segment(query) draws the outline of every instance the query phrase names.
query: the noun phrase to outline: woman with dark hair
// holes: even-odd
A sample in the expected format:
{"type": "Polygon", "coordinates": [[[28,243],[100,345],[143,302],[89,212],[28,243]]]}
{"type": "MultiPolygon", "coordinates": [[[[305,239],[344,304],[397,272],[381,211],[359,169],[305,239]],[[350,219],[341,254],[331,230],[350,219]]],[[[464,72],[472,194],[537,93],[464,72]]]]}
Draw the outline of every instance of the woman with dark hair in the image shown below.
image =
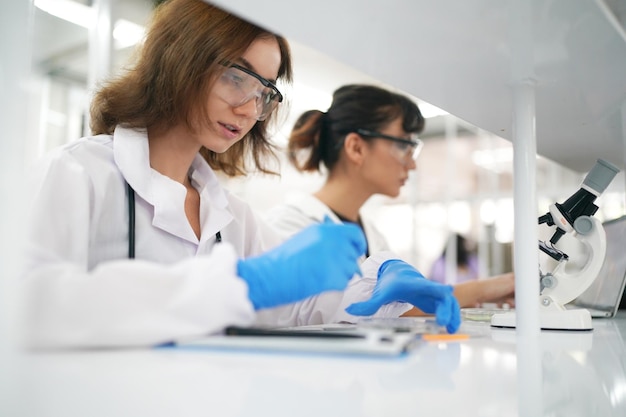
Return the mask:
{"type": "Polygon", "coordinates": [[[450,280],[454,283],[459,283],[471,281],[478,279],[479,275],[478,257],[474,249],[470,245],[470,241],[460,234],[456,233],[450,236],[450,239],[455,241],[453,247],[457,253],[448,253],[450,246],[446,245],[440,257],[436,259],[432,266],[429,274],[429,278],[434,281],[442,283],[449,283],[450,280]],[[446,268],[448,264],[448,256],[452,256],[453,260],[452,264],[457,268],[450,274],[446,268]]]}
{"type": "MultiPolygon", "coordinates": [[[[384,315],[422,314],[407,304],[386,304],[380,302],[381,273],[389,259],[397,260],[397,255],[391,254],[386,239],[371,222],[361,216],[361,208],[372,195],[379,194],[391,197],[398,196],[409,175],[409,171],[416,169],[416,159],[423,144],[417,136],[423,129],[425,121],[417,105],[409,97],[372,85],[345,85],[335,91],[331,105],[326,112],[315,110],[306,111],[298,119],[289,137],[288,156],[292,164],[299,170],[305,172],[325,171],[327,178],[321,188],[312,195],[302,194],[290,196],[285,203],[272,209],[268,214],[268,221],[284,236],[289,236],[327,217],[338,223],[358,225],[364,232],[367,240],[367,254],[371,255],[361,266],[365,278],[373,289],[374,297],[363,311],[351,306],[347,312],[371,314],[385,310],[384,315]]],[[[410,282],[402,291],[397,290],[397,299],[403,299],[427,313],[435,312],[427,300],[411,302],[401,293],[422,294],[439,291],[443,287],[451,290],[461,306],[473,306],[477,303],[511,297],[514,290],[514,274],[505,274],[494,279],[452,286],[425,280],[422,274],[410,265],[402,263],[402,273],[396,274],[410,282]]],[[[366,299],[371,295],[364,290],[359,298],[366,299]]],[[[356,278],[348,286],[364,280],[356,278]]]]}
{"type": "Polygon", "coordinates": [[[275,233],[258,219],[248,205],[222,188],[214,171],[233,176],[247,173],[246,161],[252,161],[257,170],[268,171],[264,164],[272,153],[267,130],[284,98],[276,85],[278,79],[289,83],[292,73],[290,52],[285,39],[199,0],[168,0],[158,7],[134,67],[107,82],[96,92],[91,109],[92,136],[69,143],[49,155],[38,168],[39,180],[33,189],[32,215],[29,219],[24,274],[27,313],[25,327],[27,343],[36,346],[148,346],[222,331],[226,326],[277,322],[276,314],[291,310],[295,321],[308,323],[316,310],[302,310],[298,302],[322,292],[343,290],[359,268],[357,260],[365,250],[365,240],[358,227],[323,223],[307,229],[281,245],[275,233]]]}

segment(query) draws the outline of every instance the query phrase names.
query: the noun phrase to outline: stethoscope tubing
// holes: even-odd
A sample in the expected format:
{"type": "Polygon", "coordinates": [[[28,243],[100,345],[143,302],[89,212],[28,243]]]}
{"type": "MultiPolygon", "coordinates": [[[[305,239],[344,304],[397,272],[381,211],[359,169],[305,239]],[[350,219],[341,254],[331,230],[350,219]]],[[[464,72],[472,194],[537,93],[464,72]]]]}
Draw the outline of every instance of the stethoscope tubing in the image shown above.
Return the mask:
{"type": "Polygon", "coordinates": [[[129,233],[128,242],[128,259],[135,259],[135,193],[134,189],[129,185],[131,184],[126,183],[127,192],[128,196],[128,213],[129,217],[128,224],[128,235],[129,233]]]}
{"type": "MultiPolygon", "coordinates": [[[[129,216],[128,225],[128,259],[135,259],[135,235],[136,237],[135,225],[136,221],[135,216],[136,209],[135,208],[135,193],[134,189],[129,185],[131,184],[126,183],[126,187],[128,196],[128,218],[129,216]]],[[[217,244],[218,242],[219,244],[222,240],[221,232],[219,230],[215,236],[217,244]]]]}

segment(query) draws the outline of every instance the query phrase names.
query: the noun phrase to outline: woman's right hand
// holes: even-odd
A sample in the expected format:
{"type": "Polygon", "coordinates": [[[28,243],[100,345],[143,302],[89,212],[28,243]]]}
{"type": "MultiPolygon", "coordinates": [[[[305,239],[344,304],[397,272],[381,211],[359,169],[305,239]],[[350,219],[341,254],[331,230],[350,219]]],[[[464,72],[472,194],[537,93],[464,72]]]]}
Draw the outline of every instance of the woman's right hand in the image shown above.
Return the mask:
{"type": "Polygon", "coordinates": [[[271,251],[255,257],[238,261],[237,268],[238,275],[248,283],[250,300],[256,310],[292,303],[329,290],[344,290],[352,277],[360,272],[358,260],[366,251],[366,242],[364,234],[358,226],[351,224],[337,224],[326,218],[324,223],[312,225],[298,233],[271,251]]]}

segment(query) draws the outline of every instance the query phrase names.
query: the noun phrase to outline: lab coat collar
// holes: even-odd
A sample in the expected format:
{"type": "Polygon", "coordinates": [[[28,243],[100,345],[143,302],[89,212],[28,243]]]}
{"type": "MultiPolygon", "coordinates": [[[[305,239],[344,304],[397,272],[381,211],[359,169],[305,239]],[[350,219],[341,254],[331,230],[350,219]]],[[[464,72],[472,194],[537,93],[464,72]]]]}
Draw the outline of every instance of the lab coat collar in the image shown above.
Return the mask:
{"type": "Polygon", "coordinates": [[[320,223],[324,221],[325,216],[328,216],[334,223],[342,223],[342,222],[333,211],[316,197],[307,193],[297,193],[287,197],[286,202],[288,204],[299,209],[306,208],[306,216],[320,223]]]}
{"type": "MultiPolygon", "coordinates": [[[[115,161],[123,176],[138,196],[154,207],[154,216],[152,222],[154,226],[191,242],[198,244],[198,240],[190,226],[185,215],[184,206],[186,190],[183,185],[161,174],[150,167],[148,138],[146,129],[130,129],[119,126],[115,129],[113,144],[115,161]]],[[[233,220],[233,216],[228,207],[228,200],[215,174],[204,159],[198,154],[194,159],[190,168],[190,176],[194,186],[199,192],[201,201],[200,218],[202,232],[200,242],[210,239],[233,220]]]]}

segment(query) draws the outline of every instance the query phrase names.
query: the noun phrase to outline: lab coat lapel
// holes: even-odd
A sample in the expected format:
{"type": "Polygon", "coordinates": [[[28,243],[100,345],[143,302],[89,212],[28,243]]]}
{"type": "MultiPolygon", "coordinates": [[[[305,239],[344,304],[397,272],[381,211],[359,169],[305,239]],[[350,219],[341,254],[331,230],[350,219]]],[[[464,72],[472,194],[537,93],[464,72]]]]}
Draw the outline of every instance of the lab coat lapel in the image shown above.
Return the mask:
{"type": "MultiPolygon", "coordinates": [[[[187,220],[184,209],[186,190],[184,186],[152,169],[149,162],[149,149],[146,131],[129,129],[117,127],[114,134],[114,154],[115,160],[126,181],[133,187],[137,196],[153,206],[154,210],[152,225],[171,234],[196,244],[198,240],[187,220]]],[[[232,216],[227,207],[227,200],[214,174],[199,154],[192,164],[192,179],[200,194],[201,200],[200,212],[202,233],[201,240],[208,239],[232,220],[232,216]]]]}
{"type": "Polygon", "coordinates": [[[151,170],[149,160],[149,150],[146,130],[135,130],[124,128],[118,126],[114,131],[113,140],[114,159],[123,176],[126,181],[141,197],[147,201],[152,201],[153,197],[148,194],[150,188],[151,176],[151,170]]]}
{"type": "Polygon", "coordinates": [[[201,243],[213,239],[216,233],[222,231],[227,225],[233,221],[234,217],[229,207],[228,201],[225,192],[215,174],[203,158],[198,154],[192,164],[192,168],[191,179],[194,185],[198,189],[201,198],[200,219],[202,227],[201,243]]]}

